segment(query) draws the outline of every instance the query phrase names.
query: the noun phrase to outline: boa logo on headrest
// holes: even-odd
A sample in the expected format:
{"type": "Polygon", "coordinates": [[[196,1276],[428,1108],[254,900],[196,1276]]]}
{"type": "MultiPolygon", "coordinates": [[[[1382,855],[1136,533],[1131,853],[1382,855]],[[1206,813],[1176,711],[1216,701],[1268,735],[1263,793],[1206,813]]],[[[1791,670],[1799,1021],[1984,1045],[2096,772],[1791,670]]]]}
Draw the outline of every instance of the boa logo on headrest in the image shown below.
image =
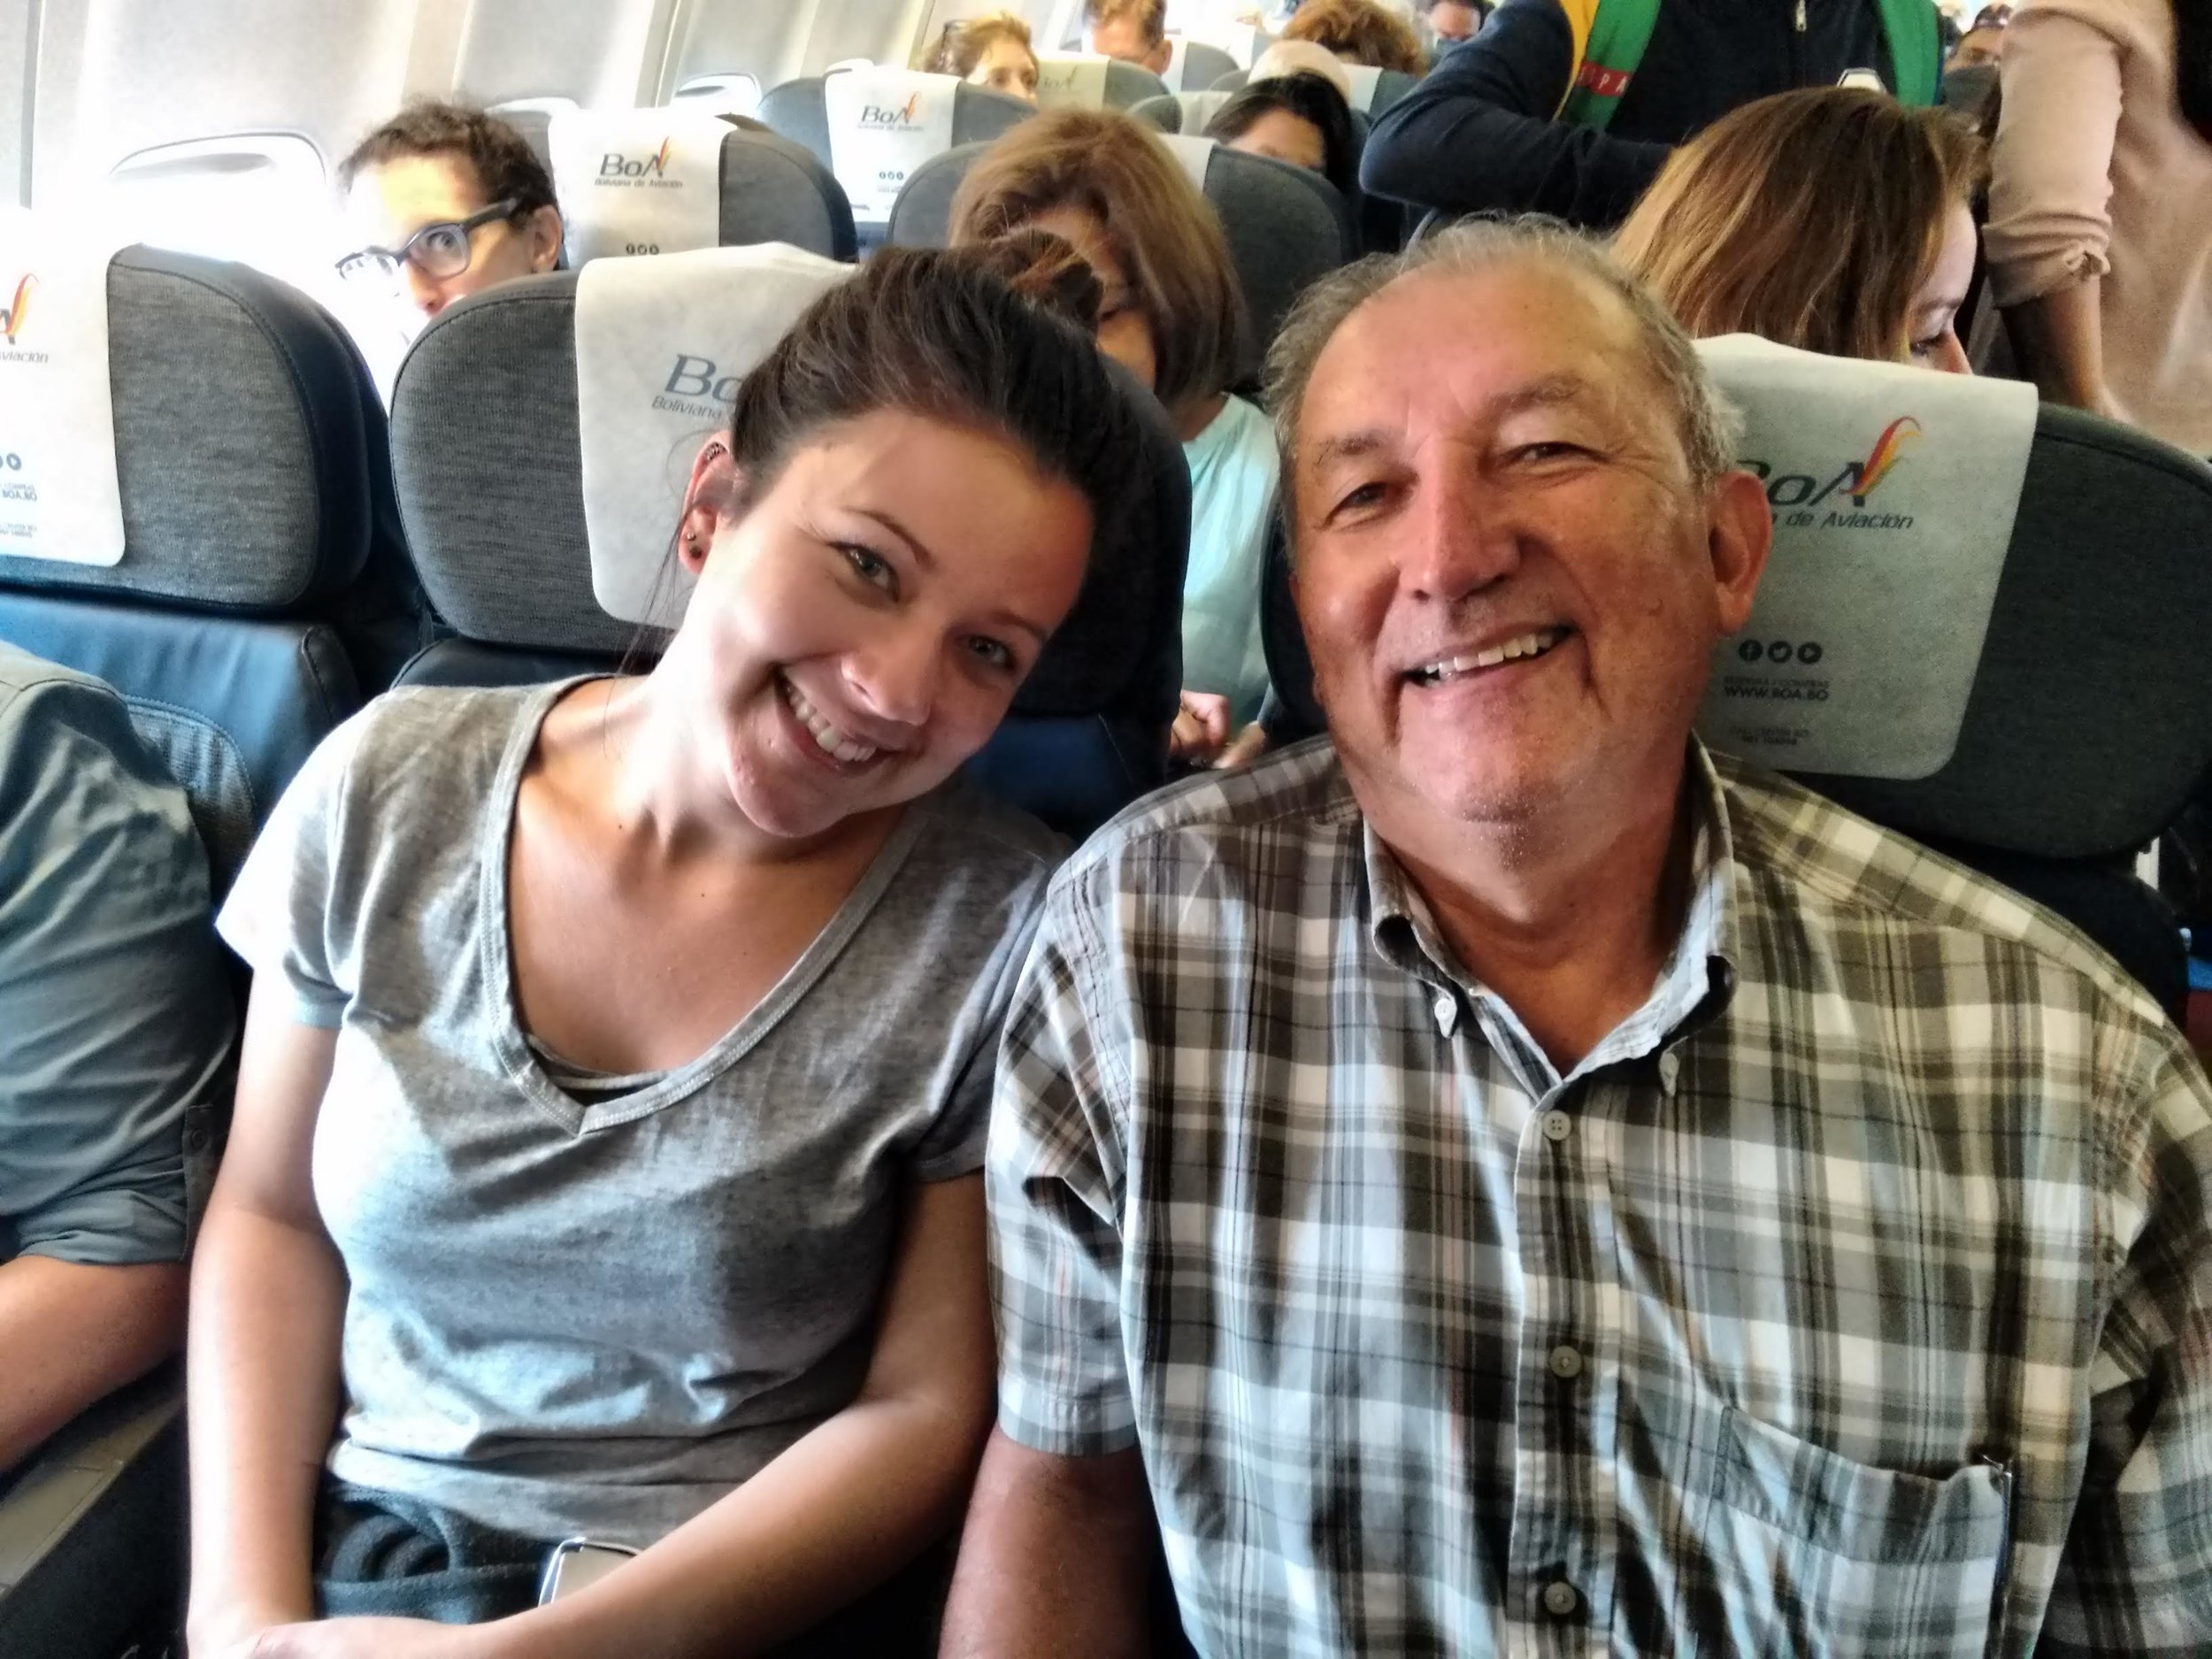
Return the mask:
{"type": "Polygon", "coordinates": [[[1832,478],[1804,472],[1776,473],[1768,461],[1748,458],[1740,464],[1761,479],[1778,522],[1795,527],[1817,523],[1824,526],[1859,529],[1910,529],[1915,522],[1911,514],[1903,512],[1866,513],[1866,503],[1900,464],[1907,446],[1924,435],[1921,423],[1914,416],[1903,415],[1893,419],[1881,431],[1865,458],[1843,462],[1832,478]],[[1849,498],[1852,511],[1832,511],[1822,519],[1811,511],[1840,493],[1849,498]]]}
{"type": "Polygon", "coordinates": [[[0,333],[9,345],[13,345],[20,334],[27,315],[28,297],[37,283],[35,274],[27,273],[19,279],[8,308],[0,311],[0,333]]]}
{"type": "Polygon", "coordinates": [[[616,152],[603,153],[599,176],[603,179],[618,177],[625,179],[641,179],[648,177],[664,177],[666,165],[672,146],[672,137],[664,139],[657,152],[649,158],[632,159],[616,152]]]}
{"type": "Polygon", "coordinates": [[[864,106],[859,119],[861,127],[889,131],[918,131],[916,118],[921,96],[918,91],[910,96],[903,105],[879,105],[870,104],[864,106]]]}
{"type": "Polygon", "coordinates": [[[1921,437],[1923,430],[1916,419],[1907,414],[1892,421],[1879,435],[1865,460],[1858,464],[1858,479],[1851,492],[1855,504],[1863,506],[1901,459],[1906,444],[1921,437]]]}

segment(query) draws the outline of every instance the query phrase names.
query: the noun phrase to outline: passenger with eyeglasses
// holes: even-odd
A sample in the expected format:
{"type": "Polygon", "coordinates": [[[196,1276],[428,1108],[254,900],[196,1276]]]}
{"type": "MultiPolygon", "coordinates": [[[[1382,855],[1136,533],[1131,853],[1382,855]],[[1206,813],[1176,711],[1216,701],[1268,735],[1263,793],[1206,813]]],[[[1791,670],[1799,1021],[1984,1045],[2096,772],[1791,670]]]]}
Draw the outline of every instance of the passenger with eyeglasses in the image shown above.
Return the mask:
{"type": "Polygon", "coordinates": [[[339,178],[356,246],[338,261],[338,270],[349,281],[402,295],[427,319],[457,299],[518,277],[555,268],[563,245],[563,224],[549,175],[520,134],[508,124],[480,111],[441,102],[412,104],[364,140],[341,165],[339,178]]]}

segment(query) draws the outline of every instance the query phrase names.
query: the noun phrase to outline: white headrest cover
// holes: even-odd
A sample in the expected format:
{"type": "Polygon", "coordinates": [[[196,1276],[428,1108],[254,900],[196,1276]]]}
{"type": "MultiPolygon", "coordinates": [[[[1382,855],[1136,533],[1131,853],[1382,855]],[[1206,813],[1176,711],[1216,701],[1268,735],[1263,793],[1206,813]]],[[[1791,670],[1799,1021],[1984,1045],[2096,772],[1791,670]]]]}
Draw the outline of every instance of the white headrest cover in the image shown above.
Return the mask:
{"type": "Polygon", "coordinates": [[[1346,63],[1343,67],[1348,84],[1348,102],[1354,111],[1363,112],[1371,111],[1378,85],[1382,71],[1379,66],[1346,63]]]}
{"type": "Polygon", "coordinates": [[[2033,387],[1887,363],[1833,358],[1736,334],[1699,344],[1720,390],[1747,418],[1741,465],[1763,476],[1775,521],[1775,542],[1747,628],[1719,648],[1698,726],[1716,748],[1789,770],[1911,780],[1939,771],[1955,751],[2019,503],[2038,410],[2033,387]]]}
{"type": "Polygon", "coordinates": [[[690,587],[669,555],[690,472],[701,443],[723,426],[736,388],[813,301],[856,270],[780,244],[708,250],[649,259],[607,259],[587,265],[578,275],[575,326],[582,490],[595,595],[607,613],[625,621],[672,626],[680,618],[690,587]]]}
{"type": "Polygon", "coordinates": [[[105,245],[69,234],[12,207],[0,215],[0,555],[108,566],[120,563],[125,549],[110,375],[107,270],[112,252],[105,245]]]}
{"type": "Polygon", "coordinates": [[[1102,55],[1088,53],[1039,54],[1038,103],[1043,108],[1071,107],[1098,110],[1105,106],[1110,59],[1102,55]]]}
{"type": "Polygon", "coordinates": [[[907,177],[925,161],[951,148],[956,100],[960,81],[955,77],[899,69],[870,67],[831,74],[825,79],[824,93],[833,173],[846,192],[856,220],[871,225],[885,222],[907,177]]]}
{"type": "Polygon", "coordinates": [[[1204,191],[1207,175],[1218,141],[1209,138],[1180,134],[1156,134],[1202,195],[1204,191]]]}
{"type": "Polygon", "coordinates": [[[621,111],[562,111],[552,115],[547,134],[554,180],[565,218],[568,263],[575,268],[601,257],[675,252],[717,246],[720,229],[720,157],[729,126],[710,112],[697,110],[643,109],[621,111]]]}

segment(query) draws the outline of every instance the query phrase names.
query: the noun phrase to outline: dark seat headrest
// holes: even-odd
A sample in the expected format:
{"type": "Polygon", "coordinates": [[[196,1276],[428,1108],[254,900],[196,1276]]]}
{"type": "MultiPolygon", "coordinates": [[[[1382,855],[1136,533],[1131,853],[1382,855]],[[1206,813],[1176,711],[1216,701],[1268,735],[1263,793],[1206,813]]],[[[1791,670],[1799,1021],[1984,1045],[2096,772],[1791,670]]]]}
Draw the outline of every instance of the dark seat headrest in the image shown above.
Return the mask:
{"type": "MultiPolygon", "coordinates": [[[[761,100],[757,118],[780,135],[803,147],[833,174],[838,167],[832,143],[825,77],[814,76],[787,81],[770,90],[761,100]]],[[[958,82],[954,90],[949,143],[954,146],[990,141],[1036,112],[1034,107],[1022,100],[980,87],[958,82]]]]}
{"type": "MultiPolygon", "coordinates": [[[[851,210],[845,193],[826,165],[806,149],[776,134],[731,127],[722,140],[718,245],[737,246],[780,242],[825,257],[849,261],[856,257],[857,243],[851,210]]],[[[550,113],[537,109],[503,111],[551,173],[550,113]]],[[[695,119],[699,111],[678,109],[673,115],[695,119]]],[[[564,211],[578,211],[579,204],[564,198],[564,211]]]]}
{"type": "Polygon", "coordinates": [[[109,377],[126,544],[120,563],[102,566],[0,556],[0,588],[127,596],[192,609],[267,617],[311,609],[347,589],[361,572],[380,529],[376,501],[388,488],[383,414],[371,379],[348,337],[311,300],[247,266],[137,246],[117,252],[108,268],[109,377]]]}

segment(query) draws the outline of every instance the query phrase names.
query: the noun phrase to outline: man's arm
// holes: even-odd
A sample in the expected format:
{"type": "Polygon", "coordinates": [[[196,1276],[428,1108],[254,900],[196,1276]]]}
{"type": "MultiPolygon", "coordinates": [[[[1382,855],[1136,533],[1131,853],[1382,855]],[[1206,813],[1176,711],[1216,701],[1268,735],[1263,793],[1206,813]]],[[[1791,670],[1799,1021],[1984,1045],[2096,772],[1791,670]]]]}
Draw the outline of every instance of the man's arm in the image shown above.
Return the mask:
{"type": "Polygon", "coordinates": [[[1147,1652],[1148,1573],[1152,1555],[1152,1515],[1140,1454],[1135,1448],[1078,1458],[1033,1450],[995,1431],[979,1475],[944,1623],[941,1659],[1032,1659],[1064,1655],[1071,1659],[1132,1659],[1147,1652]]]}
{"type": "Polygon", "coordinates": [[[0,1387],[0,1471],[9,1468],[98,1399],[137,1378],[173,1352],[182,1336],[186,1270],[180,1264],[88,1265],[27,1255],[0,1265],[0,1353],[7,1356],[4,1387],[0,1387]]]}
{"type": "Polygon", "coordinates": [[[2037,1654],[2046,1659],[2071,1655],[2202,1655],[2212,1650],[2212,1097],[2200,1070],[2180,1054],[2177,1037],[2154,1082],[2151,1121],[2110,1202],[2119,1215],[2142,1217],[2118,1274],[2094,1364],[2087,1454],[2081,1487],[2037,1654]]]}
{"type": "Polygon", "coordinates": [[[1584,227],[1608,227],[1624,219],[1666,160],[1670,148],[1557,123],[1553,119],[1574,73],[1572,34],[1555,0],[1508,0],[1472,41],[1452,50],[1431,73],[1378,119],[1363,155],[1362,186],[1370,193],[1450,213],[1541,211],[1584,227]]]}
{"type": "Polygon", "coordinates": [[[0,1212],[18,1254],[0,1268],[0,1470],[13,1464],[83,1409],[172,1354],[181,1334],[185,1234],[183,1125],[187,1109],[213,1102],[225,1080],[234,1018],[211,925],[205,860],[181,793],[132,729],[126,707],[112,692],[12,653],[0,694],[0,1212]]]}

